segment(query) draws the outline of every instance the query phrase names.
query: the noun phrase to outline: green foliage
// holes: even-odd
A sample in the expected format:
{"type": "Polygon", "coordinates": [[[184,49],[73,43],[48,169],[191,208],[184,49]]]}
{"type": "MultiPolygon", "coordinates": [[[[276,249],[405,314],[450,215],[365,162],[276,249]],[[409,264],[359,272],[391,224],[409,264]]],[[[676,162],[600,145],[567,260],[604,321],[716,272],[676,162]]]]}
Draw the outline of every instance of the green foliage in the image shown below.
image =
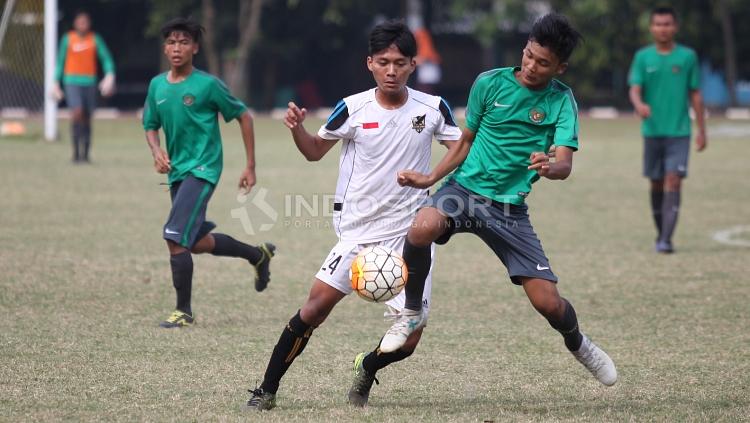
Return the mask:
{"type": "Polygon", "coordinates": [[[170,19],[181,16],[191,16],[195,18],[200,18],[193,13],[200,10],[200,0],[183,0],[179,1],[167,0],[152,0],[150,12],[148,16],[148,25],[145,31],[145,35],[153,37],[160,37],[159,31],[162,25],[170,19]]]}
{"type": "MultiPolygon", "coordinates": [[[[633,56],[637,49],[652,41],[648,30],[650,14],[653,2],[646,0],[623,1],[619,0],[552,0],[548,3],[554,11],[565,14],[584,36],[585,41],[572,57],[569,71],[561,78],[574,87],[577,97],[588,102],[627,105],[627,73],[633,56]]],[[[509,35],[528,31],[528,25],[541,12],[526,1],[512,0],[484,0],[446,1],[454,19],[469,19],[473,24],[473,34],[483,47],[490,47],[499,43],[509,35]]],[[[719,18],[715,6],[708,2],[696,0],[679,0],[671,2],[677,11],[681,25],[677,40],[696,49],[701,59],[708,61],[716,68],[724,67],[724,45],[719,18]]],[[[750,18],[750,2],[739,0],[727,0],[735,23],[735,37],[738,41],[750,39],[750,27],[740,24],[750,18]]],[[[739,73],[750,79],[750,43],[738,43],[739,73]]]]}
{"type": "MultiPolygon", "coordinates": [[[[581,104],[613,104],[627,107],[627,72],[635,50],[650,42],[648,28],[650,8],[655,4],[649,0],[550,0],[546,2],[531,2],[523,0],[425,0],[425,10],[441,10],[440,19],[462,23],[481,47],[476,59],[484,67],[515,64],[518,59],[518,42],[527,33],[534,18],[548,6],[568,16],[585,37],[585,42],[571,58],[570,70],[561,78],[573,88],[581,104]]],[[[366,74],[360,75],[357,70],[366,51],[366,33],[379,18],[402,17],[406,10],[404,0],[332,0],[328,1],[270,0],[264,3],[259,40],[251,52],[251,101],[255,107],[266,107],[280,84],[290,85],[307,79],[317,81],[323,91],[337,84],[329,81],[331,67],[347,67],[360,88],[371,81],[366,74]]],[[[127,2],[137,16],[118,26],[105,11],[121,9],[126,2],[113,0],[65,0],[60,7],[70,13],[79,7],[95,11],[95,27],[100,26],[110,47],[115,50],[118,67],[154,61],[155,54],[143,54],[143,44],[129,41],[142,35],[152,39],[166,20],[176,16],[191,16],[201,20],[202,0],[143,0],[127,2]]],[[[671,2],[678,12],[681,25],[677,40],[696,49],[702,61],[707,61],[716,69],[724,69],[726,53],[716,1],[694,0],[676,0],[671,2]]],[[[241,26],[238,22],[240,0],[211,0],[215,7],[214,46],[222,66],[236,57],[241,26]]],[[[750,26],[743,24],[750,19],[750,0],[724,0],[729,8],[734,27],[739,79],[750,79],[750,26]]],[[[64,14],[61,28],[69,28],[70,16],[64,14]]],[[[126,15],[125,9],[117,17],[126,15]]]]}
{"type": "Polygon", "coordinates": [[[495,0],[469,0],[467,1],[452,1],[449,8],[453,17],[457,19],[468,19],[473,25],[473,34],[483,47],[491,47],[496,41],[499,33],[517,31],[520,25],[528,21],[527,2],[520,0],[499,1],[495,0]]]}

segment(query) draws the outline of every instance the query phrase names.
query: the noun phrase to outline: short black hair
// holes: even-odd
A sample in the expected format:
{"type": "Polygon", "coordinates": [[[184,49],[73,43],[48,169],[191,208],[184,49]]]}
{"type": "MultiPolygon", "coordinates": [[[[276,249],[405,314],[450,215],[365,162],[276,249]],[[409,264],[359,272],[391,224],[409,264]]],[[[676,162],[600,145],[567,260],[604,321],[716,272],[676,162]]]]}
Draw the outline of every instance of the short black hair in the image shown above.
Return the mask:
{"type": "Polygon", "coordinates": [[[164,40],[166,40],[173,32],[184,33],[191,37],[194,42],[201,44],[202,36],[205,31],[204,27],[190,18],[177,17],[169,21],[163,25],[160,31],[164,40]]]}
{"type": "Polygon", "coordinates": [[[652,9],[650,17],[651,19],[656,15],[671,15],[675,22],[677,22],[677,16],[676,12],[674,8],[670,6],[662,5],[663,6],[658,6],[652,9]]]}
{"type": "Polygon", "coordinates": [[[370,33],[369,42],[369,55],[371,56],[387,49],[394,44],[404,56],[411,58],[415,57],[417,53],[417,44],[414,36],[405,23],[399,20],[389,20],[375,26],[370,33]]]}
{"type": "Polygon", "coordinates": [[[576,30],[571,25],[564,15],[554,13],[550,13],[539,18],[534,23],[528,39],[538,43],[542,46],[547,48],[555,54],[561,62],[567,62],[573,51],[582,39],[582,35],[576,30]]]}
{"type": "Polygon", "coordinates": [[[74,20],[75,19],[76,19],[80,16],[84,15],[88,18],[91,19],[88,11],[83,9],[76,9],[73,15],[74,20]]]}

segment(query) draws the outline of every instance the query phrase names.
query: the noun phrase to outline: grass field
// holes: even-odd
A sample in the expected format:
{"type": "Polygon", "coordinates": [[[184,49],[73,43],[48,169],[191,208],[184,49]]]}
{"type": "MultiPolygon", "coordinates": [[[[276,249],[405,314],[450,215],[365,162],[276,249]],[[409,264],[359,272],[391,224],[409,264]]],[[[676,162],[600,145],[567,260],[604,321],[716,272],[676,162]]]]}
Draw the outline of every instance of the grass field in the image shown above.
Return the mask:
{"type": "Polygon", "coordinates": [[[210,204],[209,217],[225,232],[252,243],[272,239],[279,247],[269,290],[257,295],[252,288],[253,273],[245,262],[208,256],[196,257],[193,305],[199,324],[186,330],[163,330],[156,326],[174,307],[167,252],[160,233],[170,205],[162,176],[155,174],[138,121],[96,121],[92,166],[72,166],[67,134],[61,143],[45,143],[34,138],[0,139],[0,401],[0,421],[369,421],[373,422],[568,421],[739,421],[750,416],[750,248],[714,242],[713,232],[750,223],[749,154],[750,123],[711,120],[709,150],[691,156],[690,178],[686,181],[674,255],[664,256],[652,252],[654,233],[648,208],[647,183],[640,175],[641,144],[636,120],[581,121],[582,149],[576,154],[574,175],[565,182],[540,181],[529,201],[532,219],[560,281],[560,291],[575,304],[583,330],[611,354],[621,375],[617,386],[603,388],[566,352],[560,336],[529,305],[521,289],[510,284],[504,268],[478,239],[463,234],[438,250],[430,325],[415,356],[381,372],[366,410],[349,408],[345,400],[355,353],[372,349],[386,328],[380,307],[352,297],[345,299],[316,334],[281,384],[276,410],[259,415],[242,415],[240,406],[261,376],[279,333],[306,297],[312,276],[335,240],[326,217],[287,217],[283,210],[286,194],[331,194],[336,183],[338,148],[320,163],[305,163],[280,121],[257,119],[258,192],[280,213],[272,229],[251,235],[232,211],[247,212],[254,231],[274,221],[255,206],[237,199],[235,186],[244,158],[236,124],[225,126],[225,172],[210,204]]]}

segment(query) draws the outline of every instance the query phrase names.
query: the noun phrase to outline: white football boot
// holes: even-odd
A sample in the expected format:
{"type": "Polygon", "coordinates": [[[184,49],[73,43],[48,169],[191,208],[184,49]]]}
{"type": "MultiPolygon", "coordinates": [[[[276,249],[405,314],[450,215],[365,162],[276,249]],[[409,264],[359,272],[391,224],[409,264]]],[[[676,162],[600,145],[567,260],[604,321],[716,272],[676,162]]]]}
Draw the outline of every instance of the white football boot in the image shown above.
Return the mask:
{"type": "Polygon", "coordinates": [[[398,350],[406,341],[410,334],[418,329],[425,326],[427,319],[423,309],[419,311],[415,311],[404,308],[398,317],[386,333],[381,341],[379,348],[381,352],[386,353],[392,352],[398,350]]]}
{"type": "Polygon", "coordinates": [[[616,383],[618,375],[613,361],[605,352],[592,342],[587,336],[582,334],[583,340],[579,350],[571,352],[575,358],[582,364],[595,376],[598,381],[607,386],[611,386],[616,383]]]}

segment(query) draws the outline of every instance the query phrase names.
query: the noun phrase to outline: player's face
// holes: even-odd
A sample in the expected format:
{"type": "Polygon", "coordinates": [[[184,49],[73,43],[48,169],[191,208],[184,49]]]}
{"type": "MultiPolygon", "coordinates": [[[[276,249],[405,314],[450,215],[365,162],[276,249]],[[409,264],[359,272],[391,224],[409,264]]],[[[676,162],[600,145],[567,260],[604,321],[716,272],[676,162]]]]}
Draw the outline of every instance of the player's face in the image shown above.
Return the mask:
{"type": "Polygon", "coordinates": [[[80,14],[74,19],[73,26],[74,30],[79,33],[83,34],[87,33],[90,29],[90,19],[88,15],[84,13],[85,14],[80,14]]]}
{"type": "Polygon", "coordinates": [[[516,75],[519,82],[527,88],[535,89],[544,88],[555,77],[563,73],[567,67],[567,63],[560,62],[559,58],[549,49],[530,39],[523,51],[520,71],[516,75]]]}
{"type": "Polygon", "coordinates": [[[166,38],[164,45],[164,53],[172,67],[180,67],[186,65],[192,64],[193,55],[197,54],[199,46],[189,35],[183,32],[174,32],[166,38]]]}
{"type": "Polygon", "coordinates": [[[670,43],[673,39],[677,31],[677,25],[674,17],[670,14],[656,14],[652,16],[650,24],[650,31],[654,39],[658,43],[670,43]]]}
{"type": "Polygon", "coordinates": [[[403,93],[409,77],[415,69],[416,64],[414,58],[404,56],[395,45],[391,45],[390,47],[367,58],[367,64],[368,68],[373,74],[378,89],[384,94],[390,96],[399,95],[403,93]]]}

